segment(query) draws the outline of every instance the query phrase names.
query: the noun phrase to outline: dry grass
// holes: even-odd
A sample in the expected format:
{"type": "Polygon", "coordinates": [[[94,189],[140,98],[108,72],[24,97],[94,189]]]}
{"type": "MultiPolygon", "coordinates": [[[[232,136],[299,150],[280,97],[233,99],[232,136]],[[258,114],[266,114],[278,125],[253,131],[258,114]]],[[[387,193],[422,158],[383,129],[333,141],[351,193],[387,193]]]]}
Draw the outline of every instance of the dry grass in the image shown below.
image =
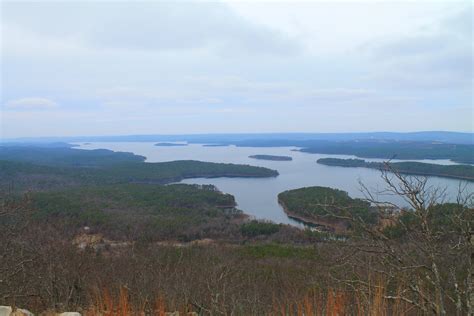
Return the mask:
{"type": "MultiPolygon", "coordinates": [[[[280,304],[274,299],[273,306],[267,315],[272,316],[332,316],[355,315],[380,316],[391,315],[411,315],[412,307],[398,299],[394,300],[386,298],[386,288],[381,278],[372,287],[369,292],[330,288],[324,291],[320,290],[311,290],[299,301],[287,301],[280,304]]],[[[131,302],[131,295],[126,287],[121,287],[113,296],[107,288],[100,291],[94,291],[94,304],[87,309],[84,314],[90,316],[98,315],[109,316],[148,315],[158,316],[181,315],[206,315],[210,314],[208,310],[197,308],[190,303],[180,306],[172,300],[167,300],[163,294],[159,294],[152,300],[143,302],[134,306],[131,302]]],[[[215,314],[226,314],[225,310],[215,314]]]]}

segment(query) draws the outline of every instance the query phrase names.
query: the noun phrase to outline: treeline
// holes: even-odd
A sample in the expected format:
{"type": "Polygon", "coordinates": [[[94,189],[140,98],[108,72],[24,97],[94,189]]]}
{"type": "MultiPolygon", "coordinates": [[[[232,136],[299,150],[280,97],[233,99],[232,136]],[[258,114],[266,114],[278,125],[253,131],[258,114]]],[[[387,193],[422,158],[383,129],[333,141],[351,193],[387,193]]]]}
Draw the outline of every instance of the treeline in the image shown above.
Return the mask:
{"type": "Polygon", "coordinates": [[[415,162],[390,162],[386,163],[378,162],[370,162],[360,159],[350,159],[328,158],[322,158],[317,160],[317,163],[330,166],[353,167],[362,167],[382,170],[389,169],[404,174],[445,177],[450,178],[474,181],[474,166],[470,165],[443,165],[415,162]]]}
{"type": "Polygon", "coordinates": [[[313,143],[301,149],[301,152],[339,155],[352,155],[365,158],[398,159],[409,159],[413,160],[432,159],[448,159],[460,163],[474,164],[474,145],[464,144],[452,144],[432,142],[409,142],[381,141],[354,141],[326,142],[322,141],[313,143]]]}
{"type": "Polygon", "coordinates": [[[117,163],[132,162],[141,162],[145,161],[145,157],[128,152],[115,152],[110,150],[104,149],[87,150],[75,149],[67,144],[58,144],[54,146],[46,144],[45,145],[27,146],[28,145],[20,146],[0,146],[0,160],[27,162],[39,165],[60,166],[93,167],[108,165],[117,163]]]}

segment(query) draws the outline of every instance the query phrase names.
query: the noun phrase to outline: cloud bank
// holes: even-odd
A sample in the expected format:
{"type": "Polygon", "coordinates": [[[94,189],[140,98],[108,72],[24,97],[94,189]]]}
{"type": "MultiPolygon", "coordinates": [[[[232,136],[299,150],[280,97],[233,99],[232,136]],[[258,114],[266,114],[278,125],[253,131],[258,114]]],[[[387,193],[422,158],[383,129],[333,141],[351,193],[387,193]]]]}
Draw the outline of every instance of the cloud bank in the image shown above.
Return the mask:
{"type": "Polygon", "coordinates": [[[322,132],[392,130],[396,131],[441,130],[469,131],[473,129],[472,74],[472,5],[469,1],[446,4],[438,2],[410,2],[392,3],[370,2],[351,3],[307,2],[296,3],[184,2],[22,2],[2,1],[1,31],[2,131],[4,137],[157,133],[266,132],[322,132]]]}

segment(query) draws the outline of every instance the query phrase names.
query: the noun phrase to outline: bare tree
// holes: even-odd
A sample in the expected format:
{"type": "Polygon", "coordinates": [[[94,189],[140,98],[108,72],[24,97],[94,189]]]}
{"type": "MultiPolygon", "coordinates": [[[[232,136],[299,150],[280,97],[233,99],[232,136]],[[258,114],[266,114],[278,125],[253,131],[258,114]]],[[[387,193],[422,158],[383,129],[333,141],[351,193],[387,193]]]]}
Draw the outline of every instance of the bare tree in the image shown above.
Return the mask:
{"type": "Polygon", "coordinates": [[[25,195],[23,199],[17,199],[13,198],[8,194],[2,194],[0,197],[0,229],[1,233],[0,244],[0,300],[4,302],[8,300],[15,304],[15,300],[19,295],[24,296],[28,295],[25,289],[26,282],[21,282],[18,280],[24,280],[27,266],[32,264],[35,258],[31,250],[31,245],[23,240],[22,238],[30,220],[29,201],[28,195],[25,195]]]}
{"type": "MultiPolygon", "coordinates": [[[[338,209],[338,215],[332,214],[340,219],[350,221],[353,227],[354,235],[348,243],[352,250],[343,260],[342,264],[350,265],[354,271],[358,268],[369,270],[367,274],[376,273],[384,277],[387,283],[394,285],[390,292],[385,293],[385,299],[408,302],[427,314],[446,315],[450,313],[473,315],[473,288],[472,251],[473,216],[473,192],[467,192],[467,185],[460,184],[455,202],[446,203],[446,189],[430,186],[426,177],[402,175],[387,162],[381,170],[386,189],[374,193],[361,182],[361,187],[367,201],[371,203],[371,210],[377,213],[378,224],[372,225],[351,214],[350,208],[338,209]],[[379,200],[380,195],[394,195],[402,197],[408,207],[402,207],[392,202],[379,200]]],[[[354,275],[339,280],[352,285],[357,282],[360,286],[362,277],[353,279],[354,275]]],[[[325,205],[330,213],[337,206],[325,205]]]]}

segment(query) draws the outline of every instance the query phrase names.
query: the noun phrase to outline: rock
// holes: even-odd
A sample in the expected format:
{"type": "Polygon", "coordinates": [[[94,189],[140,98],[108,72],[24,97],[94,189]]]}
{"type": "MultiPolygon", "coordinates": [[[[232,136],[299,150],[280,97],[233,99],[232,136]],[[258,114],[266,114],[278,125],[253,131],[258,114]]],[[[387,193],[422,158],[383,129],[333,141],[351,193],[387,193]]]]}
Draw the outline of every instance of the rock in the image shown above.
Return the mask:
{"type": "Polygon", "coordinates": [[[16,309],[15,311],[10,314],[10,316],[34,316],[34,314],[27,310],[23,309],[16,309]]]}
{"type": "Polygon", "coordinates": [[[98,234],[83,234],[76,236],[73,240],[73,244],[77,246],[79,249],[83,250],[89,247],[94,249],[96,250],[101,247],[104,243],[104,239],[102,235],[98,234]]]}
{"type": "Polygon", "coordinates": [[[9,316],[11,314],[12,310],[13,309],[9,306],[0,306],[0,316],[9,316]]]}
{"type": "MultiPolygon", "coordinates": [[[[12,307],[8,306],[0,306],[0,316],[34,316],[34,314],[27,310],[18,308],[14,311],[13,311],[12,307]]],[[[60,313],[48,312],[44,312],[40,314],[42,315],[46,315],[65,316],[80,316],[82,315],[78,312],[66,312],[60,313]]]]}
{"type": "Polygon", "coordinates": [[[216,243],[215,242],[213,239],[205,238],[204,239],[194,240],[190,243],[193,245],[204,246],[212,244],[216,243]]]}
{"type": "Polygon", "coordinates": [[[0,306],[0,316],[34,316],[34,314],[27,310],[18,308],[14,311],[13,312],[13,308],[9,306],[0,306]]]}

